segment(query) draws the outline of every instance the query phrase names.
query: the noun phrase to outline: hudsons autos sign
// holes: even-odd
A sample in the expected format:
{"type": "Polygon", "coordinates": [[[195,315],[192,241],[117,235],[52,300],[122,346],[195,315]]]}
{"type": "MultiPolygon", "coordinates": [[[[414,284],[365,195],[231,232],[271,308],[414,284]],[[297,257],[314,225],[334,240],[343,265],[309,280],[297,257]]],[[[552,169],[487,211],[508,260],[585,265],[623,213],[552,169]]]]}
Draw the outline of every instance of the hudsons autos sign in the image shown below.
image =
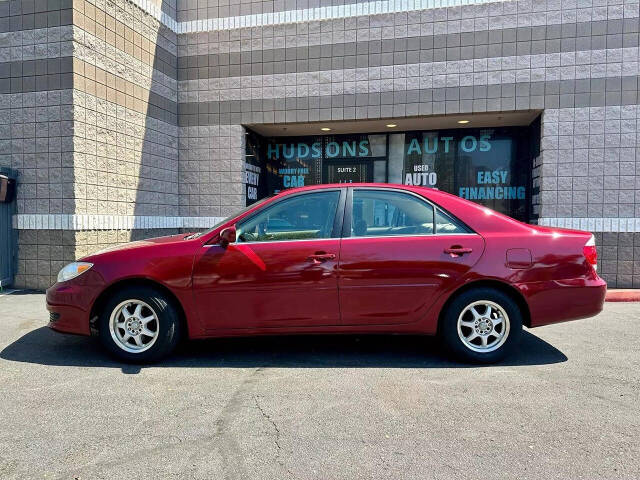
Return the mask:
{"type": "Polygon", "coordinates": [[[325,143],[318,141],[311,143],[297,142],[299,143],[283,143],[269,144],[267,147],[267,158],[277,160],[281,159],[290,160],[295,158],[299,159],[338,158],[348,158],[371,157],[370,140],[364,139],[359,141],[354,140],[336,141],[330,141],[325,143]]]}

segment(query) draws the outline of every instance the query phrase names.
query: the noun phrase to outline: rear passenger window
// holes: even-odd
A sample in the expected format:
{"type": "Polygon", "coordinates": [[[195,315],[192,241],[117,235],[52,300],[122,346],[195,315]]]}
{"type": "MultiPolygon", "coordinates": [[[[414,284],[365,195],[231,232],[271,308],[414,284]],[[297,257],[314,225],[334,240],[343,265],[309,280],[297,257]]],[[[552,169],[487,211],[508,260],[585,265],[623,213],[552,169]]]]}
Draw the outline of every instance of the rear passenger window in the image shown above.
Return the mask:
{"type": "Polygon", "coordinates": [[[452,218],[448,215],[436,208],[435,220],[436,234],[459,234],[470,233],[468,229],[457,221],[452,218]]]}
{"type": "Polygon", "coordinates": [[[432,205],[411,195],[399,192],[374,190],[354,190],[353,195],[353,202],[351,232],[351,236],[355,237],[378,236],[389,236],[433,234],[434,228],[434,209],[432,205]]]}

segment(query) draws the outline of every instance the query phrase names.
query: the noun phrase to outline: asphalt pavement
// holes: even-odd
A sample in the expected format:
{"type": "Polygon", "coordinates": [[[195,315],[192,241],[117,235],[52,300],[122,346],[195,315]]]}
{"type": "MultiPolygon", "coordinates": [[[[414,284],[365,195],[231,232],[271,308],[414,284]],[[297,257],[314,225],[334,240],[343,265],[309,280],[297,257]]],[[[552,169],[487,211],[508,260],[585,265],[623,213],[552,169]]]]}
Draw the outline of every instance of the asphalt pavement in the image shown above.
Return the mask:
{"type": "Polygon", "coordinates": [[[140,478],[249,479],[627,479],[640,479],[640,303],[611,303],[595,318],[525,331],[519,352],[499,365],[477,366],[455,364],[442,355],[434,339],[411,336],[331,336],[224,339],[185,343],[179,352],[160,364],[143,367],[120,364],[107,357],[95,339],[58,334],[48,329],[43,294],[0,295],[0,479],[136,479],[140,478]]]}

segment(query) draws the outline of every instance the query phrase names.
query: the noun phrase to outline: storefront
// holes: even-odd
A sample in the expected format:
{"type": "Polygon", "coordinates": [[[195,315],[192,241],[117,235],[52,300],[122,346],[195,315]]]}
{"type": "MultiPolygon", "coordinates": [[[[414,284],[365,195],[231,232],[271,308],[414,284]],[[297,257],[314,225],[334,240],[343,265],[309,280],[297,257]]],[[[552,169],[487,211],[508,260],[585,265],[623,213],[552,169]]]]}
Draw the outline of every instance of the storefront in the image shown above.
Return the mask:
{"type": "Polygon", "coordinates": [[[45,290],[55,279],[60,266],[80,256],[129,240],[208,228],[253,202],[285,188],[327,182],[376,181],[425,185],[447,191],[538,225],[594,231],[602,260],[599,272],[612,288],[640,287],[640,241],[640,73],[637,60],[638,0],[586,6],[590,2],[489,2],[483,0],[246,2],[131,0],[101,1],[90,18],[62,6],[70,2],[0,1],[7,38],[17,38],[0,76],[0,164],[16,170],[18,186],[11,226],[18,232],[15,286],[45,290]],[[126,45],[119,41],[105,57],[104,40],[73,48],[83,36],[93,34],[94,17],[129,26],[126,45]],[[52,28],[70,31],[47,49],[45,30],[38,29],[22,6],[48,4],[48,18],[66,18],[68,24],[52,28]],[[124,50],[132,44],[145,46],[139,59],[124,50]],[[195,3],[222,4],[211,8],[192,8],[195,3]],[[57,66],[54,71],[41,76],[44,64],[57,66]]]}
{"type": "Polygon", "coordinates": [[[530,221],[532,160],[538,154],[540,139],[538,119],[529,127],[470,128],[433,131],[413,131],[398,133],[385,133],[283,137],[263,137],[252,131],[247,131],[246,154],[246,201],[248,205],[259,199],[286,189],[312,184],[375,182],[426,186],[440,189],[479,203],[523,221],[530,221]]]}

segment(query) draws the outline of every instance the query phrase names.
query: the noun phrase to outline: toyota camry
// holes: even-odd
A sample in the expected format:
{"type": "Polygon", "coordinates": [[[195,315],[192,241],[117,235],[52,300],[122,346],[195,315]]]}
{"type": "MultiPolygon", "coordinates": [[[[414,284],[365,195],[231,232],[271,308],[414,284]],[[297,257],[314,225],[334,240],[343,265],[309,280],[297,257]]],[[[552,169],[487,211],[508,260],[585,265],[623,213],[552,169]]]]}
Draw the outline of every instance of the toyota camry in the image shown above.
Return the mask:
{"type": "Polygon", "coordinates": [[[495,362],[518,347],[521,330],[595,315],[602,310],[607,284],[597,275],[597,253],[592,233],[525,224],[477,204],[437,190],[420,187],[383,184],[337,184],[295,188],[260,201],[205,232],[175,235],[133,242],[92,254],[64,267],[46,296],[52,330],[99,337],[108,352],[126,362],[152,362],[170,353],[181,339],[266,334],[357,333],[437,335],[452,355],[465,362],[495,362]]]}

